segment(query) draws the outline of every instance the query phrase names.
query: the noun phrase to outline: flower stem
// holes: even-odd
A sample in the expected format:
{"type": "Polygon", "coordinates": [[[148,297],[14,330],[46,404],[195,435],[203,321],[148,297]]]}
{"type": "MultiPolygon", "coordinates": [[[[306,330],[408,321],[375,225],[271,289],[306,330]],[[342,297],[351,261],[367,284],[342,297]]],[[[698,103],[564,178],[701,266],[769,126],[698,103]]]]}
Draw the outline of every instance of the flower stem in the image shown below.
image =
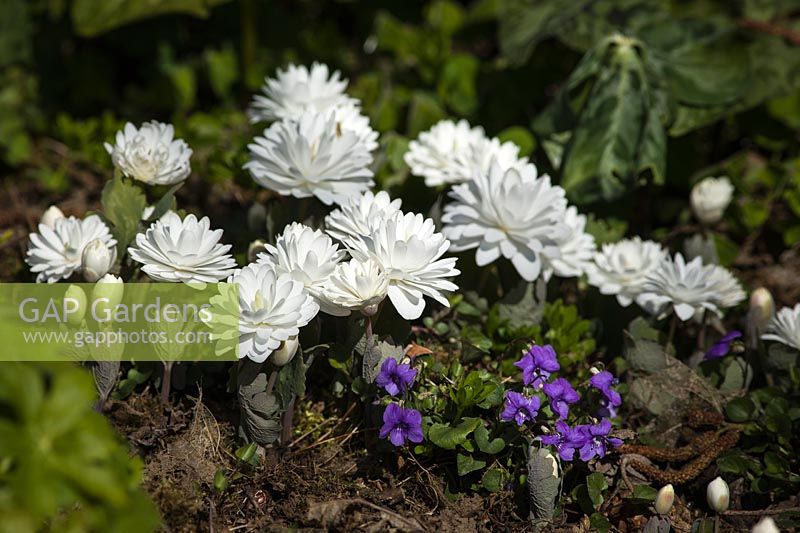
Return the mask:
{"type": "Polygon", "coordinates": [[[276,369],[271,372],[268,380],[265,391],[268,396],[272,394],[277,378],[278,374],[278,370],[276,369]]]}
{"type": "Polygon", "coordinates": [[[171,374],[173,362],[171,361],[162,361],[163,367],[163,371],[161,387],[161,402],[165,405],[169,403],[169,396],[171,385],[171,374]]]}
{"type": "Polygon", "coordinates": [[[677,316],[673,313],[671,320],[668,333],[667,342],[667,347],[673,343],[677,327],[677,323],[678,321],[677,316]]]}
{"type": "Polygon", "coordinates": [[[280,438],[280,443],[282,446],[286,446],[291,442],[293,433],[293,419],[296,397],[295,395],[291,400],[282,416],[282,422],[280,438]]]}

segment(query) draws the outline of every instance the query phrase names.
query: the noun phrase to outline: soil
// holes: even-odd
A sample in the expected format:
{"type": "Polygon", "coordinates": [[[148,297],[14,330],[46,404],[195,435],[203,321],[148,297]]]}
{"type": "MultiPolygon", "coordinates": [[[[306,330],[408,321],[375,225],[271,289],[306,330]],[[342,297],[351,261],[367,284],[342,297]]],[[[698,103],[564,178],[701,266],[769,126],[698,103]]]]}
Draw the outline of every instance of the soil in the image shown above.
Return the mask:
{"type": "Polygon", "coordinates": [[[422,465],[400,461],[398,455],[367,454],[364,442],[366,431],[358,426],[355,415],[348,419],[327,411],[323,420],[317,407],[301,402],[295,416],[306,416],[319,426],[306,429],[308,420],[296,419],[295,439],[287,449],[272,448],[264,450],[256,467],[242,463],[232,453],[241,443],[237,437],[231,406],[187,397],[178,405],[163,407],[154,392],[146,390],[123,401],[114,401],[108,407],[107,414],[115,428],[129,440],[132,452],[144,461],[144,488],[159,507],[166,530],[177,532],[212,531],[272,531],[301,528],[344,531],[508,531],[526,530],[528,524],[515,514],[516,505],[510,492],[484,496],[476,494],[447,498],[441,478],[422,465]],[[214,476],[222,468],[230,481],[224,492],[214,489],[214,476]]]}

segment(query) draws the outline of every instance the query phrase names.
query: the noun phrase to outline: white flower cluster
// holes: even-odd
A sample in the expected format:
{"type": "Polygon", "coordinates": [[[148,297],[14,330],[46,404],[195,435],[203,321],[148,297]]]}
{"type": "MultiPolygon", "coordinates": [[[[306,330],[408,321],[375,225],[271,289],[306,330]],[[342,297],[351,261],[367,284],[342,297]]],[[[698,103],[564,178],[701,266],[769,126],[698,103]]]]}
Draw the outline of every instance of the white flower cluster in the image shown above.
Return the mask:
{"type": "Polygon", "coordinates": [[[673,311],[680,320],[684,321],[694,318],[700,318],[706,310],[721,317],[721,310],[738,305],[747,296],[738,281],[726,268],[712,264],[704,265],[700,256],[687,263],[679,252],[673,258],[663,258],[658,267],[648,273],[637,301],[643,308],[653,314],[660,315],[673,311]]]}
{"type": "Polygon", "coordinates": [[[114,146],[105,142],[105,149],[111,156],[114,166],[126,176],[150,185],[173,185],[186,179],[191,174],[190,159],[192,151],[183,140],[174,138],[174,126],[152,121],[143,124],[138,130],[132,123],[127,123],[122,131],[117,132],[114,146]]]}
{"type": "Polygon", "coordinates": [[[487,137],[482,127],[472,127],[464,120],[457,122],[443,120],[411,142],[404,158],[412,173],[423,177],[429,187],[453,185],[449,195],[454,201],[445,206],[443,235],[452,242],[450,249],[455,252],[476,249],[476,262],[478,266],[488,265],[502,256],[511,261],[523,279],[531,282],[541,276],[548,280],[553,274],[563,277],[578,277],[585,273],[595,251],[594,237],[585,232],[586,217],[578,213],[576,207],[568,207],[564,189],[551,184],[549,176],[539,176],[536,167],[525,157],[519,158],[519,148],[511,142],[502,143],[499,139],[487,137]]]}
{"type": "Polygon", "coordinates": [[[105,223],[96,215],[91,215],[83,219],[79,219],[73,216],[67,217],[55,206],[51,206],[44,214],[38,228],[38,233],[30,234],[26,261],[36,275],[36,281],[51,283],[68,278],[77,272],[82,273],[87,282],[95,282],[109,271],[116,260],[116,242],[105,223]]]}
{"type": "Polygon", "coordinates": [[[423,177],[428,187],[462,183],[471,180],[476,173],[488,174],[493,159],[504,170],[513,167],[520,168],[528,162],[528,158],[519,158],[519,148],[511,142],[501,143],[499,139],[487,137],[482,127],[471,127],[465,119],[456,123],[450,120],[442,120],[409,144],[409,150],[404,157],[406,164],[410,167],[412,174],[423,177]]]}
{"type": "Polygon", "coordinates": [[[800,304],[796,304],[793,308],[787,307],[782,308],[772,319],[767,328],[767,332],[761,336],[762,339],[779,342],[800,351],[800,304]]]}
{"type": "Polygon", "coordinates": [[[351,198],[349,202],[326,217],[328,232],[343,243],[353,257],[350,261],[337,266],[326,285],[325,291],[330,303],[347,310],[358,310],[367,315],[374,314],[378,303],[387,296],[403,319],[417,319],[426,305],[423,297],[427,296],[446,306],[450,305],[444,292],[457,290],[457,286],[448,279],[461,273],[455,268],[456,258],[442,258],[450,244],[441,233],[436,232],[433,221],[418,214],[401,212],[399,201],[392,201],[386,192],[373,193],[369,191],[359,197],[351,198]]]}
{"type": "Polygon", "coordinates": [[[378,134],[370,126],[369,119],[361,113],[359,101],[346,95],[347,80],[342,80],[338,71],[331,73],[326,65],[315,63],[310,67],[290,65],[287,70],[279,70],[276,78],[267,78],[263,90],[264,94],[256,96],[248,113],[252,122],[275,121],[249,145],[250,159],[244,166],[259,185],[285,195],[290,195],[300,198],[315,196],[327,205],[345,203],[349,197],[358,195],[373,186],[372,153],[377,147],[378,134]]]}

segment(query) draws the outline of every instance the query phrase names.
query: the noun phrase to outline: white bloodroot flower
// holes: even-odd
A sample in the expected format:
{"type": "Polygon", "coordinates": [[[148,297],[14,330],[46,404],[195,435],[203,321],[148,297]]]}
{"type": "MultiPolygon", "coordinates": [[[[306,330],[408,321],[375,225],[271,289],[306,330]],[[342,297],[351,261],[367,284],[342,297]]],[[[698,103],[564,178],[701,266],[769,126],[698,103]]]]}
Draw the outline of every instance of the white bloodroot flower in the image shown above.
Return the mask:
{"type": "Polygon", "coordinates": [[[318,112],[312,109],[303,114],[298,120],[282,120],[271,125],[264,133],[264,137],[256,137],[248,147],[250,151],[250,160],[244,166],[259,185],[285,195],[290,195],[300,198],[315,196],[327,205],[345,202],[349,196],[357,196],[375,184],[372,179],[373,173],[369,168],[373,158],[366,144],[353,131],[337,129],[336,118],[332,112],[318,112]]]}
{"type": "Polygon", "coordinates": [[[109,248],[101,239],[95,239],[86,245],[81,257],[81,268],[84,278],[87,282],[94,283],[107,274],[116,260],[116,247],[114,246],[109,248]]]}
{"type": "Polygon", "coordinates": [[[338,264],[325,287],[324,297],[332,304],[348,311],[359,311],[368,316],[372,316],[377,312],[378,306],[386,297],[389,285],[389,278],[383,267],[372,257],[365,260],[352,259],[349,261],[338,264]]]}
{"type": "Polygon", "coordinates": [[[397,212],[384,223],[379,225],[371,235],[366,237],[351,252],[356,259],[364,261],[372,257],[382,266],[389,278],[388,297],[401,316],[409,321],[420,317],[425,306],[424,296],[430,297],[445,306],[450,306],[442,291],[456,291],[458,286],[447,279],[461,273],[455,268],[456,258],[441,258],[451,244],[441,233],[436,232],[432,219],[426,219],[420,214],[397,212]]]}
{"type": "Polygon", "coordinates": [[[111,156],[114,166],[127,176],[151,185],[173,185],[186,179],[191,174],[190,159],[192,152],[184,140],[174,138],[174,129],[172,125],[152,121],[143,124],[138,130],[132,123],[127,123],[122,131],[117,132],[115,146],[105,142],[105,148],[111,156]]]}
{"type": "Polygon", "coordinates": [[[344,94],[348,84],[347,79],[342,79],[339,71],[330,72],[327,65],[314,62],[309,70],[306,66],[290,64],[286,70],[278,69],[276,78],[265,78],[265,83],[262,87],[263,95],[256,95],[247,113],[252,123],[285,119],[299,119],[302,114],[310,108],[323,112],[336,107],[358,102],[344,94]]]}
{"type": "Polygon", "coordinates": [[[800,303],[791,308],[787,307],[782,308],[773,318],[767,328],[767,332],[761,336],[762,339],[780,342],[795,349],[800,350],[800,303]]]}
{"type": "Polygon", "coordinates": [[[558,256],[557,242],[567,234],[569,229],[564,222],[566,206],[565,191],[560,187],[551,185],[549,176],[537,176],[536,169],[531,163],[520,168],[505,169],[494,161],[488,173],[477,174],[473,180],[454,186],[448,195],[456,201],[445,206],[443,217],[444,235],[452,241],[451,251],[457,252],[476,248],[476,264],[483,267],[502,256],[510,260],[524,280],[533,282],[542,272],[542,255],[546,254],[552,259],[558,256]]]}
{"type": "Polygon", "coordinates": [[[768,516],[764,516],[759,522],[755,524],[751,530],[751,533],[780,533],[780,530],[777,526],[774,520],[768,516]]]}
{"type": "Polygon", "coordinates": [[[196,282],[209,283],[219,281],[231,275],[237,263],[228,252],[232,246],[219,243],[223,230],[210,230],[210,222],[208,216],[198,220],[192,213],[183,220],[174,212],[168,212],[156,221],[143,233],[137,234],[135,244],[127,249],[132,259],[143,264],[142,269],[149,277],[157,281],[174,282],[196,282]]]}
{"type": "Polygon", "coordinates": [[[707,501],[711,509],[718,513],[723,512],[728,509],[730,501],[730,492],[728,484],[720,477],[717,477],[707,485],[707,501]]]}
{"type": "Polygon", "coordinates": [[[266,253],[258,254],[258,264],[272,264],[279,274],[287,273],[295,280],[301,283],[311,296],[315,298],[324,312],[335,315],[345,315],[350,313],[335,306],[328,306],[323,295],[327,282],[337,265],[346,254],[330,237],[321,231],[296,222],[286,226],[282,234],[277,237],[275,245],[266,244],[266,253]]]}
{"type": "Polygon", "coordinates": [[[410,142],[408,151],[403,158],[413,174],[424,177],[426,186],[431,187],[468,181],[476,172],[487,173],[493,160],[506,170],[514,166],[520,167],[528,162],[527,158],[519,158],[519,148],[511,142],[502,143],[496,138],[488,139],[482,127],[471,128],[465,119],[456,123],[450,120],[442,120],[427,131],[420,134],[417,139],[410,142]]]}
{"type": "Polygon", "coordinates": [[[724,268],[714,265],[703,265],[700,256],[687,263],[681,254],[676,253],[674,259],[664,258],[659,266],[648,274],[637,302],[645,309],[656,314],[662,314],[671,308],[682,322],[701,315],[705,309],[721,317],[721,308],[734,306],[744,299],[745,295],[738,281],[724,268]]]}
{"type": "Polygon", "coordinates": [[[601,250],[594,255],[594,262],[587,270],[589,284],[597,287],[602,294],[615,295],[619,304],[624,307],[629,306],[640,294],[648,274],[658,268],[667,255],[667,251],[658,243],[642,239],[637,236],[630,239],[624,239],[616,243],[603,245],[601,250]]]}
{"type": "Polygon", "coordinates": [[[719,221],[722,217],[725,210],[731,202],[734,189],[729,179],[723,176],[718,178],[708,177],[695,184],[691,192],[690,201],[693,212],[699,221],[704,224],[713,224],[719,221]]]}
{"type": "Polygon", "coordinates": [[[40,223],[52,228],[54,227],[56,221],[65,217],[62,211],[55,205],[51,205],[43,214],[40,223]]]}
{"type": "Polygon", "coordinates": [[[326,216],[325,223],[328,234],[351,247],[355,246],[354,243],[373,233],[378,226],[383,223],[395,213],[400,211],[402,199],[391,200],[387,192],[383,191],[376,193],[367,190],[363,195],[352,197],[346,202],[326,216]]]}
{"type": "Polygon", "coordinates": [[[544,270],[542,275],[547,282],[553,274],[565,278],[581,276],[589,269],[596,251],[595,239],[592,235],[585,232],[585,228],[587,219],[585,215],[579,214],[576,207],[570,206],[566,210],[563,220],[569,231],[556,241],[556,253],[543,253],[544,270]]]}
{"type": "Polygon", "coordinates": [[[41,223],[38,228],[39,232],[30,234],[26,261],[31,268],[32,272],[37,274],[36,281],[52,283],[68,278],[81,268],[83,252],[87,245],[93,241],[98,240],[111,249],[115,249],[117,242],[112,236],[109,229],[97,215],[91,215],[82,220],[73,216],[60,218],[54,221],[53,227],[41,223]]]}
{"type": "Polygon", "coordinates": [[[361,113],[361,110],[356,103],[350,102],[344,105],[333,107],[333,114],[335,118],[337,130],[342,132],[349,131],[355,134],[363,145],[371,152],[377,149],[379,145],[378,140],[379,134],[371,128],[369,118],[361,113]]]}
{"type": "Polygon", "coordinates": [[[303,284],[295,280],[287,273],[279,274],[272,265],[262,264],[251,264],[236,272],[227,281],[238,285],[239,310],[237,320],[239,327],[238,336],[239,358],[247,357],[256,362],[264,363],[274,351],[279,349],[283,344],[299,334],[299,329],[307,324],[317,315],[319,308],[313,297],[304,289],[303,284]]]}

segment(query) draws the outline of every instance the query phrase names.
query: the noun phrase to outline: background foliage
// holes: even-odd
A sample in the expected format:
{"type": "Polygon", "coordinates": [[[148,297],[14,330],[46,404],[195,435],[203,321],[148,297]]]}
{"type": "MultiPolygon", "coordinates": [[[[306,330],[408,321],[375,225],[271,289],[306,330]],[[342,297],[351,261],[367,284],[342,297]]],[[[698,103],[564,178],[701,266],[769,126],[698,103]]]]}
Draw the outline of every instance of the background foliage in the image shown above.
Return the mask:
{"type": "MultiPolygon", "coordinates": [[[[743,276],[759,277],[757,269],[780,262],[788,249],[797,255],[800,223],[800,0],[492,0],[458,1],[130,0],[5,0],[0,3],[0,162],[5,198],[26,190],[33,221],[47,204],[70,200],[64,210],[79,213],[99,207],[102,195],[122,194],[103,146],[125,122],[169,121],[194,150],[190,183],[176,192],[179,206],[209,215],[241,255],[254,237],[269,238],[294,216],[279,199],[257,187],[243,170],[247,144],[259,130],[247,122],[244,109],[265,78],[287,64],[322,61],[342,71],[382,139],[375,166],[379,186],[403,198],[405,209],[438,215],[443,191],[430,191],[402,162],[409,141],[444,117],[462,117],[504,140],[511,140],[567,190],[570,200],[591,216],[588,228],[602,244],[629,233],[656,238],[680,250],[684,236],[695,232],[687,200],[692,184],[706,175],[729,175],[738,192],[722,223],[706,233],[714,258],[743,276]]],[[[513,341],[526,337],[549,343],[584,374],[598,343],[612,356],[622,353],[621,332],[635,316],[591,294],[576,307],[567,294],[532,295],[532,285],[505,291],[501,303],[484,298],[494,287],[454,296],[451,314],[424,318],[423,326],[443,338],[456,337],[464,364],[517,349],[513,341]],[[607,331],[619,337],[619,345],[608,344],[607,331]],[[603,316],[602,323],[581,318],[603,316]]],[[[460,415],[433,404],[441,426],[426,445],[435,453],[455,454],[456,468],[469,484],[498,491],[512,467],[492,458],[498,433],[468,421],[497,404],[496,384],[485,372],[465,371],[459,361],[431,369],[433,387],[449,381],[460,383],[452,394],[460,415]]],[[[755,491],[797,486],[797,474],[782,475],[799,419],[795,408],[788,418],[777,416],[797,394],[797,375],[788,393],[771,387],[743,398],[728,416],[747,427],[746,448],[726,454],[718,464],[725,473],[747,474],[755,491]],[[767,449],[764,460],[752,458],[767,449]]],[[[79,377],[67,374],[50,383],[46,369],[25,369],[41,390],[36,404],[0,394],[0,422],[22,427],[28,409],[45,409],[49,397],[67,390],[84,399],[79,377]]],[[[115,468],[117,491],[62,482],[64,490],[102,500],[96,519],[100,525],[106,507],[143,505],[135,491],[125,492],[136,468],[121,460],[115,468]]],[[[133,367],[114,395],[122,398],[150,378],[150,369],[133,367]]],[[[87,431],[110,456],[119,452],[94,420],[87,431]]],[[[470,259],[460,262],[462,287],[480,287],[470,259]]],[[[130,200],[115,206],[112,212],[140,211],[147,199],[130,192],[130,200]]],[[[21,497],[1,491],[11,463],[0,463],[0,507],[21,497]]],[[[56,496],[29,511],[36,521],[60,504],[56,496]]],[[[344,384],[349,353],[328,358],[344,384]]],[[[794,303],[800,292],[793,292],[773,291],[779,302],[794,303]]],[[[513,371],[508,358],[491,369],[509,377],[513,371]]],[[[598,493],[602,476],[586,481],[586,493],[598,493]]],[[[10,277],[31,279],[20,262],[10,277]]],[[[0,246],[13,235],[2,231],[0,246]]]]}

